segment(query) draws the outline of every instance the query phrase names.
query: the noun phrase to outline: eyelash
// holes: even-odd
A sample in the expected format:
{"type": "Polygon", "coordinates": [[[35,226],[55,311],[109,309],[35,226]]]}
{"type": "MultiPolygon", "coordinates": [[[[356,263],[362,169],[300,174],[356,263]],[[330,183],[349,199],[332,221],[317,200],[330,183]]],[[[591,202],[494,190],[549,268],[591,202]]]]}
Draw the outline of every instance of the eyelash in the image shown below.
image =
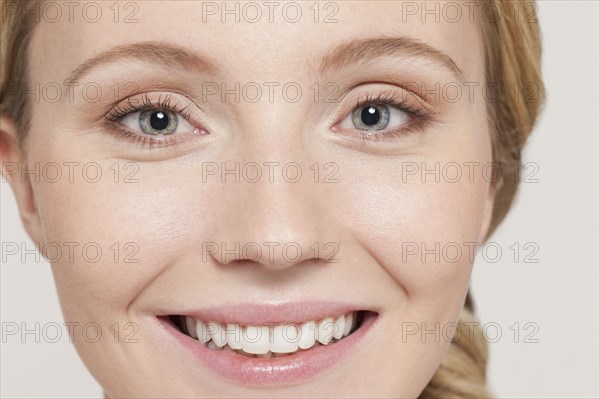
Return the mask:
{"type": "MultiPolygon", "coordinates": [[[[163,98],[159,97],[158,101],[153,101],[146,92],[141,98],[142,104],[134,104],[131,97],[125,100],[125,104],[118,104],[105,115],[109,130],[118,140],[124,139],[137,144],[143,149],[147,144],[151,150],[155,145],[168,146],[176,143],[181,140],[178,136],[158,139],[150,136],[143,136],[130,131],[120,125],[119,120],[132,113],[153,110],[167,110],[179,114],[188,121],[192,119],[191,115],[186,109],[190,106],[181,107],[178,102],[173,104],[172,95],[168,94],[163,98]]],[[[408,124],[387,132],[368,132],[362,131],[358,134],[364,142],[371,141],[389,141],[406,135],[423,128],[433,120],[433,113],[423,108],[412,105],[405,100],[399,100],[390,92],[383,91],[376,94],[370,93],[363,98],[357,99],[356,106],[349,112],[354,112],[355,109],[369,105],[376,105],[394,107],[408,114],[412,119],[408,124]]]]}
{"type": "Polygon", "coordinates": [[[404,100],[397,100],[393,93],[387,91],[383,91],[376,94],[370,93],[364,98],[359,98],[351,112],[358,108],[370,105],[382,105],[396,108],[408,114],[412,119],[408,124],[387,132],[370,132],[362,131],[359,133],[363,141],[389,141],[406,135],[422,129],[433,121],[434,117],[434,113],[421,107],[417,107],[404,100]]]}
{"type": "MultiPolygon", "coordinates": [[[[180,141],[180,138],[171,137],[158,139],[150,136],[143,136],[130,131],[120,125],[119,121],[126,116],[132,113],[141,112],[152,110],[167,110],[179,114],[188,121],[192,119],[191,115],[188,110],[189,105],[181,107],[178,102],[173,104],[172,94],[165,95],[164,98],[159,97],[157,101],[151,99],[147,92],[141,98],[142,104],[136,104],[132,101],[132,97],[127,98],[124,104],[118,104],[108,112],[105,116],[110,132],[115,135],[117,140],[124,139],[139,145],[143,149],[147,144],[151,150],[155,145],[168,146],[180,141]]],[[[138,97],[136,97],[134,102],[138,103],[138,97]]]]}

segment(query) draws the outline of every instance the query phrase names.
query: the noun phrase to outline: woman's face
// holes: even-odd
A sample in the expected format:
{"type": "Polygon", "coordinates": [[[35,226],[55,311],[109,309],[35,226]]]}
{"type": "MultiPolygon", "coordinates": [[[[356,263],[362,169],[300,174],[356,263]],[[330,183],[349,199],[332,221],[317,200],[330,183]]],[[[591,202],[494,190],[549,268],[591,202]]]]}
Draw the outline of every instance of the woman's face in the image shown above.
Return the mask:
{"type": "MultiPolygon", "coordinates": [[[[465,7],[458,21],[450,21],[439,6],[438,20],[415,2],[234,3],[182,1],[137,3],[132,9],[102,3],[101,18],[92,23],[93,9],[74,8],[72,23],[65,13],[58,22],[40,21],[30,44],[29,81],[39,86],[40,100],[33,102],[25,156],[30,169],[36,164],[48,174],[31,183],[32,193],[19,196],[22,213],[33,202],[26,226],[31,237],[47,246],[66,323],[73,322],[72,337],[82,359],[110,397],[134,396],[351,397],[417,396],[432,377],[447,348],[467,290],[476,243],[482,241],[489,225],[493,194],[483,166],[492,159],[484,98],[480,94],[484,85],[483,46],[478,24],[465,7]],[[221,322],[231,332],[214,338],[207,348],[186,329],[194,320],[221,322]],[[360,310],[360,322],[346,338],[346,316],[360,310]],[[330,343],[311,346],[309,321],[317,321],[317,340],[330,343]],[[295,350],[299,344],[293,337],[299,331],[307,349],[295,350]],[[219,350],[221,337],[236,341],[219,350]],[[268,357],[276,351],[293,353],[268,357]]],[[[205,329],[217,335],[217,324],[210,323],[205,329]]]]}

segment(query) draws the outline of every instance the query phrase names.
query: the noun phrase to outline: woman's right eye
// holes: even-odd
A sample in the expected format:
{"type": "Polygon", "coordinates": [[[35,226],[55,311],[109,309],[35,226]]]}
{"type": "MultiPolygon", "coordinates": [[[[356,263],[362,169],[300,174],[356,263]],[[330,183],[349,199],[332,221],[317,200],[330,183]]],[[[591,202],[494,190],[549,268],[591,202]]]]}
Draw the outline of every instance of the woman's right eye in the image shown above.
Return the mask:
{"type": "Polygon", "coordinates": [[[139,144],[143,148],[147,143],[150,148],[157,147],[164,147],[183,142],[197,135],[207,135],[208,131],[196,123],[192,122],[194,119],[189,109],[197,108],[191,101],[181,95],[173,93],[146,93],[140,96],[128,98],[117,105],[104,116],[105,124],[110,133],[116,135],[118,139],[126,139],[139,144]]]}

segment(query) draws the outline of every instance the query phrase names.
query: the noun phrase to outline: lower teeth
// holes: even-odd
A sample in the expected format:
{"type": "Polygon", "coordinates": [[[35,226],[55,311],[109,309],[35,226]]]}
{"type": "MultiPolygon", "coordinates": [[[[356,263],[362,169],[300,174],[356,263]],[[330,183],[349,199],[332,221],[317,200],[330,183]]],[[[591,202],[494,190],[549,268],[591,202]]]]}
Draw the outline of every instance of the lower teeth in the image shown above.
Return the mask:
{"type": "MultiPolygon", "coordinates": [[[[232,351],[243,356],[252,358],[256,357],[261,358],[277,358],[292,355],[295,353],[302,352],[309,350],[315,347],[322,346],[321,342],[316,342],[311,348],[307,349],[300,349],[294,352],[290,353],[274,353],[269,351],[265,354],[254,354],[248,353],[240,349],[233,350],[227,345],[219,347],[211,340],[206,343],[205,342],[204,346],[212,350],[220,351],[221,350],[228,351],[232,351]]],[[[333,339],[328,345],[333,344],[341,340],[333,339]]]]}

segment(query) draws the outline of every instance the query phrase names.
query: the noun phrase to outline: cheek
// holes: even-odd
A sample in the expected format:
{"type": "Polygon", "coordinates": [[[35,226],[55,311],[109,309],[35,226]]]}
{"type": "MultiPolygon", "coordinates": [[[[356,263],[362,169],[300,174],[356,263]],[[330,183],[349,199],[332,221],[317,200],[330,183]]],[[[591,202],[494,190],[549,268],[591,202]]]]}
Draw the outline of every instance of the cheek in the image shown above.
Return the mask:
{"type": "MultiPolygon", "coordinates": [[[[87,160],[65,156],[62,160],[55,155],[48,158],[62,166],[65,162],[74,162],[70,180],[65,167],[60,181],[50,183],[43,178],[34,187],[47,244],[61,248],[60,256],[47,256],[51,262],[63,310],[69,316],[102,318],[122,313],[133,299],[157,276],[176,261],[181,247],[194,248],[194,243],[203,241],[202,221],[209,220],[207,201],[211,200],[200,192],[191,193],[184,181],[190,178],[189,174],[181,173],[176,165],[129,163],[122,161],[87,160]]],[[[39,164],[50,162],[40,155],[39,164]]]]}
{"type": "Polygon", "coordinates": [[[358,167],[353,170],[356,181],[346,186],[344,196],[353,199],[353,205],[343,209],[346,226],[376,260],[398,283],[406,297],[402,307],[409,303],[403,317],[414,315],[416,319],[446,320],[453,321],[462,304],[467,287],[481,227],[484,217],[484,209],[489,183],[482,176],[480,168],[473,171],[471,180],[463,166],[461,179],[456,180],[456,169],[443,168],[451,162],[463,163],[460,161],[414,160],[384,163],[365,169],[358,167]]]}

